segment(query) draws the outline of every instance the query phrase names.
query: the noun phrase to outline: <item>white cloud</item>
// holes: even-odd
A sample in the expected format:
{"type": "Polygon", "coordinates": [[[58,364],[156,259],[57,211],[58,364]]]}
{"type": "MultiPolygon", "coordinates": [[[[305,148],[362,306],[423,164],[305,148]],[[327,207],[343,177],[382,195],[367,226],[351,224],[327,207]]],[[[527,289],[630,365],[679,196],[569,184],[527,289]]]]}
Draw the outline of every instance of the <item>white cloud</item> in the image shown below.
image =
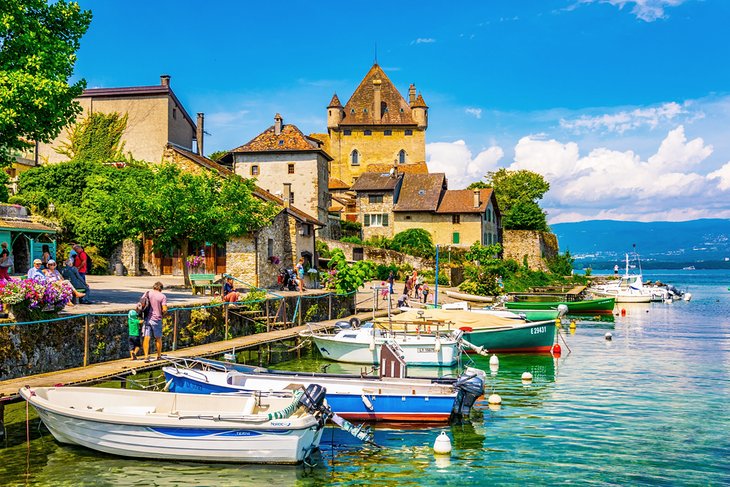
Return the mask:
{"type": "Polygon", "coordinates": [[[437,39],[431,38],[418,38],[412,41],[411,40],[411,45],[416,44],[424,44],[435,43],[437,39]]]}
{"type": "Polygon", "coordinates": [[[482,115],[482,109],[480,108],[465,108],[465,113],[472,115],[478,119],[481,119],[482,115]]]}
{"type": "Polygon", "coordinates": [[[580,3],[608,3],[623,9],[624,6],[633,5],[631,12],[639,19],[646,22],[650,22],[667,17],[665,10],[668,7],[675,7],[680,5],[687,0],[580,0],[580,3]]]}
{"type": "Polygon", "coordinates": [[[560,119],[560,126],[575,133],[581,133],[597,131],[615,132],[621,134],[627,131],[643,127],[655,128],[661,123],[669,122],[679,116],[690,114],[686,108],[675,102],[668,102],[657,107],[639,108],[629,111],[620,111],[615,113],[592,116],[585,115],[573,120],[560,119]]]}
{"type": "Polygon", "coordinates": [[[705,204],[715,198],[722,206],[725,199],[715,191],[730,189],[730,163],[714,173],[704,175],[691,169],[711,155],[713,148],[699,138],[687,141],[683,125],[668,132],[654,155],[645,160],[631,150],[622,151],[599,147],[582,157],[575,142],[562,143],[553,139],[547,141],[538,136],[522,137],[515,148],[515,160],[508,168],[512,170],[526,169],[543,174],[552,187],[544,199],[544,206],[549,209],[550,222],[603,218],[638,220],[649,218],[668,220],[670,213],[678,216],[680,208],[686,215],[697,214],[709,217],[711,204],[705,204]],[[720,179],[719,185],[712,179],[720,179]]]}
{"type": "Polygon", "coordinates": [[[441,172],[445,173],[448,179],[450,189],[461,189],[476,181],[483,179],[487,172],[497,170],[497,164],[504,154],[500,146],[493,146],[483,150],[473,157],[471,151],[463,140],[453,142],[439,142],[427,144],[426,148],[427,162],[430,172],[434,173],[441,172]]]}
{"type": "Polygon", "coordinates": [[[730,162],[728,162],[719,169],[708,174],[708,179],[712,180],[719,179],[717,186],[722,191],[726,191],[730,190],[730,162]]]}

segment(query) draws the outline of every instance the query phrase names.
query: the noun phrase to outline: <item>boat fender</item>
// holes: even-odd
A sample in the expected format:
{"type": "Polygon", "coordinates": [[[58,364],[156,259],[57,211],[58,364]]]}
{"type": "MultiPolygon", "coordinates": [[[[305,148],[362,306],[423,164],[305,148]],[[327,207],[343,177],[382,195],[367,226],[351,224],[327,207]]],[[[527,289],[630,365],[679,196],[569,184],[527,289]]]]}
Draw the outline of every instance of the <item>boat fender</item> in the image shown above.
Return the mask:
{"type": "Polygon", "coordinates": [[[527,384],[531,383],[533,379],[533,375],[529,372],[527,372],[527,371],[523,373],[521,377],[522,381],[523,384],[527,384]]]}
{"type": "Polygon", "coordinates": [[[551,351],[552,351],[553,356],[558,357],[562,356],[561,355],[562,350],[560,345],[557,343],[556,342],[553,346],[551,351]]]}
{"type": "Polygon", "coordinates": [[[371,336],[371,339],[369,345],[369,349],[371,352],[376,350],[376,342],[374,332],[371,336]]]}
{"type": "Polygon", "coordinates": [[[365,395],[361,395],[361,399],[364,405],[369,411],[373,411],[374,409],[373,405],[369,398],[365,395]]]}
{"type": "Polygon", "coordinates": [[[443,455],[447,455],[451,453],[452,449],[452,445],[449,437],[446,432],[442,431],[435,440],[433,448],[435,454],[443,455]]]}
{"type": "Polygon", "coordinates": [[[351,317],[349,321],[350,325],[354,328],[358,328],[359,327],[361,323],[359,318],[355,317],[351,317]]]}
{"type": "Polygon", "coordinates": [[[439,337],[437,335],[435,342],[434,349],[436,353],[440,352],[441,348],[441,342],[439,337]]]}
{"type": "Polygon", "coordinates": [[[612,340],[612,334],[609,332],[608,331],[605,335],[605,340],[610,341],[612,340]]]}
{"type": "Polygon", "coordinates": [[[501,398],[498,394],[494,393],[488,397],[488,403],[491,404],[495,405],[503,403],[501,398]]]}

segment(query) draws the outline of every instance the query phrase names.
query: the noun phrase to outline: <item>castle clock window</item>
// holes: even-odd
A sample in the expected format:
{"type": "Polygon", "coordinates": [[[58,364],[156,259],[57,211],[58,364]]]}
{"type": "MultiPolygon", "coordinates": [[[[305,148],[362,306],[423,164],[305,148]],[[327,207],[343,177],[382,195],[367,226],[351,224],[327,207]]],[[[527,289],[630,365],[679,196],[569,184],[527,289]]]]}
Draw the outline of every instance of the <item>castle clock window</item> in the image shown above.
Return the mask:
{"type": "Polygon", "coordinates": [[[292,163],[288,164],[288,174],[293,174],[295,173],[294,169],[294,165],[295,164],[292,163]]]}

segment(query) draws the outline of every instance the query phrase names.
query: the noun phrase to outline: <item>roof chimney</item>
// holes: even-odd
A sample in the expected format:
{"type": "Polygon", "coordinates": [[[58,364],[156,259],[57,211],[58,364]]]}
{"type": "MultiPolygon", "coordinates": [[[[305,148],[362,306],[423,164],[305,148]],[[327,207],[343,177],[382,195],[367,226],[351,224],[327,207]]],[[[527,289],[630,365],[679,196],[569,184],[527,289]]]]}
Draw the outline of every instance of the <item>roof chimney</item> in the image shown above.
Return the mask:
{"type": "Polygon", "coordinates": [[[197,143],[197,151],[200,156],[204,156],[203,148],[204,130],[204,113],[200,112],[197,115],[196,141],[197,143]]]}
{"type": "Polygon", "coordinates": [[[372,80],[374,92],[373,105],[373,117],[375,122],[378,123],[380,122],[382,117],[381,108],[381,85],[382,81],[379,79],[372,80]]]}
{"type": "Polygon", "coordinates": [[[275,134],[277,136],[281,134],[282,128],[282,124],[283,120],[282,116],[278,113],[277,113],[274,118],[275,122],[274,126],[275,134]]]}
{"type": "Polygon", "coordinates": [[[474,190],[473,193],[474,203],[474,207],[477,208],[481,206],[481,191],[479,190],[474,190]]]}
{"type": "Polygon", "coordinates": [[[160,84],[163,86],[169,87],[170,85],[170,79],[171,79],[170,75],[164,74],[160,76],[160,84]]]}
{"type": "Polygon", "coordinates": [[[292,184],[290,183],[284,183],[283,186],[284,187],[282,199],[283,199],[284,206],[285,208],[289,208],[290,207],[291,195],[291,188],[292,184]]]}
{"type": "Polygon", "coordinates": [[[411,106],[415,103],[416,99],[416,91],[415,84],[411,84],[409,88],[409,105],[411,105],[411,106]]]}

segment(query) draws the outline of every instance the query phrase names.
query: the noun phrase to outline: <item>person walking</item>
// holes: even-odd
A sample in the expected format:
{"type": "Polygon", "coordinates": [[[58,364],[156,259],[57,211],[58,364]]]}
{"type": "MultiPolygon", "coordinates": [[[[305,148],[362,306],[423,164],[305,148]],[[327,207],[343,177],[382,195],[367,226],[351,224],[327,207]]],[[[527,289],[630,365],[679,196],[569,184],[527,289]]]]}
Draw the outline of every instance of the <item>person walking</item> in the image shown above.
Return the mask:
{"type": "Polygon", "coordinates": [[[149,302],[149,310],[145,320],[143,331],[143,349],[146,363],[152,361],[149,357],[149,347],[151,338],[155,338],[156,352],[156,360],[160,360],[162,353],[162,329],[163,319],[167,311],[167,300],[165,295],[162,291],[164,285],[158,281],[153,285],[153,289],[147,293],[149,302]]]}
{"type": "Polygon", "coordinates": [[[424,282],[421,287],[421,293],[423,297],[423,303],[426,304],[430,290],[428,284],[424,282]]]}
{"type": "Polygon", "coordinates": [[[80,277],[83,282],[86,296],[78,301],[82,304],[93,304],[89,299],[90,290],[86,278],[87,273],[91,270],[89,265],[90,259],[82,246],[76,243],[73,247],[73,252],[75,252],[73,265],[78,271],[80,277]]]}
{"type": "Polygon", "coordinates": [[[299,261],[296,266],[296,270],[299,283],[299,291],[302,292],[306,290],[304,286],[304,278],[305,274],[304,267],[304,259],[300,257],[299,261]]]}
{"type": "Polygon", "coordinates": [[[395,279],[394,272],[390,270],[387,280],[389,287],[389,292],[391,295],[394,294],[394,285],[395,279]]]}
{"type": "Polygon", "coordinates": [[[128,340],[129,344],[130,358],[133,360],[137,360],[137,354],[139,353],[141,345],[140,336],[140,323],[141,321],[135,309],[128,311],[128,330],[129,336],[128,340]]]}

